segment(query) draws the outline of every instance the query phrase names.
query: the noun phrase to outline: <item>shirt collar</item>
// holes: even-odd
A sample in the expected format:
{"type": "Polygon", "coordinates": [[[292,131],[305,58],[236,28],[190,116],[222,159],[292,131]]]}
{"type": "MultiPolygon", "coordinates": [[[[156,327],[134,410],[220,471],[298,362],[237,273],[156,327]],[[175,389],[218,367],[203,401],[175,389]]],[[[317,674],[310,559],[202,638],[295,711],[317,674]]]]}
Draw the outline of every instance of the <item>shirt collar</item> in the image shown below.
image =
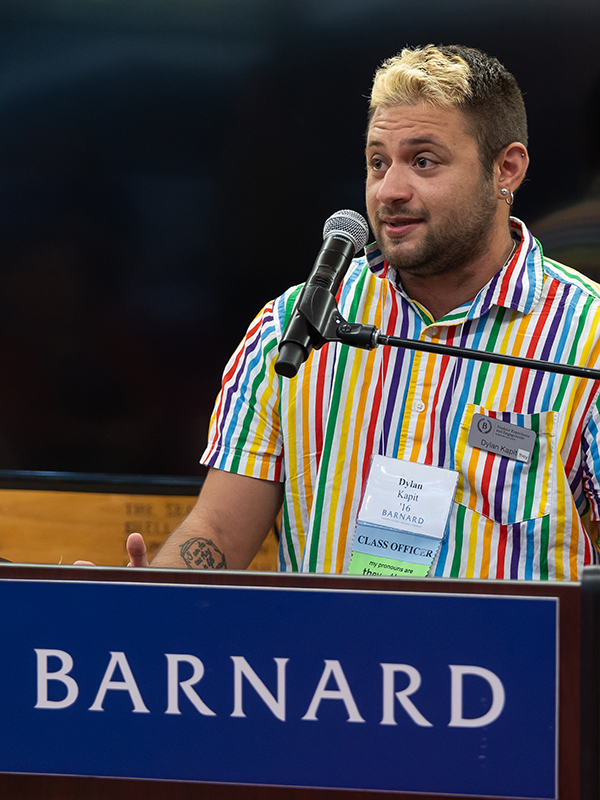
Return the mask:
{"type": "MultiPolygon", "coordinates": [[[[531,311],[541,297],[544,277],[544,273],[541,248],[524,224],[516,218],[511,217],[510,222],[512,238],[517,242],[517,248],[509,260],[481,290],[472,302],[461,307],[465,312],[465,318],[470,319],[482,316],[494,305],[512,309],[524,313],[531,311]]],[[[388,280],[406,299],[410,300],[404,291],[397,271],[387,264],[377,244],[373,243],[365,248],[369,268],[376,277],[388,280]]]]}

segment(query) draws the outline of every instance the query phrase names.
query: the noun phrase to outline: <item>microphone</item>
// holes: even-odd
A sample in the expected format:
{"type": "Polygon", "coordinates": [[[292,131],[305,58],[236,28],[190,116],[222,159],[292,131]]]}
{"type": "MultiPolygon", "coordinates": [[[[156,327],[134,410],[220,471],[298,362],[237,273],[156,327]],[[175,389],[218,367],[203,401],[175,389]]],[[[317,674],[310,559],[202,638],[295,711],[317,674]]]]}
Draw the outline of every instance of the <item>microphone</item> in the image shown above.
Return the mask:
{"type": "Polygon", "coordinates": [[[323,287],[335,297],[344,276],[353,258],[366,244],[369,230],[365,219],[357,212],[350,210],[340,210],[326,220],[323,230],[323,244],[314,263],[313,268],[299,297],[279,345],[279,351],[275,366],[276,373],[287,378],[295,376],[315,345],[311,329],[314,330],[300,310],[304,296],[316,287],[323,287]]]}

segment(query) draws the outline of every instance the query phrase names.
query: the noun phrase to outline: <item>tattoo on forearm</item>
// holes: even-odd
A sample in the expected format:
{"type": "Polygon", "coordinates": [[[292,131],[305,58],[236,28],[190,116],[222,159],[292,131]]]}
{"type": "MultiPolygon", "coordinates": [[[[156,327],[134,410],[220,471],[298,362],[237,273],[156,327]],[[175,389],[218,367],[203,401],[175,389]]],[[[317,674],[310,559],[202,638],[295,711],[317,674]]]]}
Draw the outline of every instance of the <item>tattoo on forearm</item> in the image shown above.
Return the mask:
{"type": "Polygon", "coordinates": [[[225,556],[211,540],[197,537],[189,540],[182,545],[180,549],[180,553],[188,568],[193,569],[226,569],[227,567],[225,556]]]}

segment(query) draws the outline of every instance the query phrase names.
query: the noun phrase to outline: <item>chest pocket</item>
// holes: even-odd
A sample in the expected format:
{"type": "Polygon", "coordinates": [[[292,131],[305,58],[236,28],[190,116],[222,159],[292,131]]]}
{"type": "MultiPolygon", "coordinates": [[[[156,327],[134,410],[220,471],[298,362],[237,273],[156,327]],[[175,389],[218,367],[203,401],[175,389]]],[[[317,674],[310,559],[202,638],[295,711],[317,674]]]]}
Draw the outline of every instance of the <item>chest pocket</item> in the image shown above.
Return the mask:
{"type": "Polygon", "coordinates": [[[454,501],[501,524],[512,524],[546,516],[549,512],[552,497],[556,466],[556,437],[554,429],[557,423],[557,413],[552,411],[526,415],[512,412],[500,412],[469,404],[466,408],[460,426],[456,451],[456,468],[459,473],[459,481],[454,501]],[[530,461],[526,463],[469,445],[468,437],[474,414],[480,414],[535,431],[536,438],[530,461]]]}

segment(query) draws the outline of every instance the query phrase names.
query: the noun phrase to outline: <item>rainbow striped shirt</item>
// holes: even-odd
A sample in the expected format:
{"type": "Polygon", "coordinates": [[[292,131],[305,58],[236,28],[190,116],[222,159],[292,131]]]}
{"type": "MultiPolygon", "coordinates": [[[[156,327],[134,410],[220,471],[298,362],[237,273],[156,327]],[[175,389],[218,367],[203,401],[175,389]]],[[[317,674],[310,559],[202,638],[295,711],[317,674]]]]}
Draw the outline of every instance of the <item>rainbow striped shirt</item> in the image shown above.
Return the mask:
{"type": "MultiPolygon", "coordinates": [[[[600,519],[600,382],[525,369],[387,347],[368,352],[333,343],[313,352],[294,379],[279,378],[274,370],[278,344],[301,287],[294,287],[262,310],[228,364],[212,418],[203,464],[253,477],[285,482],[279,567],[284,571],[343,572],[348,568],[358,506],[372,455],[378,454],[457,470],[459,481],[445,538],[429,574],[453,577],[572,580],[580,578],[582,565],[600,562],[600,544],[591,521],[600,519]],[[473,414],[482,414],[531,429],[537,434],[532,459],[526,464],[469,446],[468,435],[473,414]]],[[[340,312],[348,321],[373,324],[385,334],[596,368],[600,365],[600,286],[562,265],[544,258],[539,244],[520,221],[512,219],[512,233],[518,245],[513,257],[473,299],[435,323],[426,310],[405,295],[396,272],[387,265],[375,244],[352,263],[338,294],[340,312]]]]}

